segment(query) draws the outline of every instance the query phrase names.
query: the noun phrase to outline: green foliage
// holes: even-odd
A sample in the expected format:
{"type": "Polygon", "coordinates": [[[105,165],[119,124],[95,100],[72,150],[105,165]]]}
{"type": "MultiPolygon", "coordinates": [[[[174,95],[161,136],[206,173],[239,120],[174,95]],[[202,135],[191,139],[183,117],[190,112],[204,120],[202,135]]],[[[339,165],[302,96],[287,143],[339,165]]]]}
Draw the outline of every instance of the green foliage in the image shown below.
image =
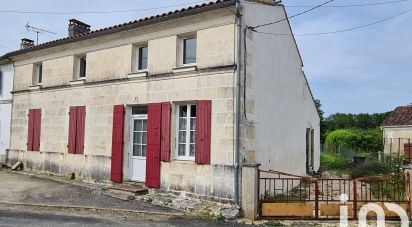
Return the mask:
{"type": "Polygon", "coordinates": [[[222,214],[218,214],[220,215],[216,216],[216,220],[219,221],[225,221],[226,219],[222,214]]]}
{"type": "Polygon", "coordinates": [[[366,130],[378,128],[389,114],[390,112],[383,113],[379,113],[367,114],[369,113],[351,114],[337,113],[333,114],[328,117],[324,118],[324,113],[321,109],[321,103],[319,100],[315,100],[316,107],[321,118],[320,128],[321,134],[321,141],[322,145],[325,141],[327,133],[339,129],[359,129],[366,130]]]}
{"type": "Polygon", "coordinates": [[[378,113],[370,114],[366,113],[354,114],[349,114],[337,113],[331,115],[325,119],[326,123],[327,131],[333,131],[337,129],[348,129],[352,128],[361,129],[372,129],[380,126],[384,119],[388,116],[390,112],[384,113],[378,113]]]}
{"type": "Polygon", "coordinates": [[[382,137],[383,133],[381,129],[378,128],[374,129],[365,130],[355,129],[339,129],[328,133],[325,140],[326,144],[335,148],[334,151],[339,147],[349,148],[359,152],[363,151],[368,152],[375,152],[382,149],[383,145],[382,137]]]}
{"type": "Polygon", "coordinates": [[[284,224],[277,220],[270,220],[266,222],[265,225],[266,226],[285,226],[284,224]]]}
{"type": "Polygon", "coordinates": [[[359,166],[352,169],[351,177],[354,178],[358,178],[372,176],[387,174],[391,172],[391,169],[389,164],[383,163],[376,161],[368,161],[364,163],[364,165],[359,166]]]}
{"type": "Polygon", "coordinates": [[[320,163],[320,165],[323,170],[334,170],[332,171],[339,170],[344,170],[349,168],[348,160],[347,160],[339,154],[338,153],[328,152],[322,152],[320,158],[321,165],[320,163]]]}

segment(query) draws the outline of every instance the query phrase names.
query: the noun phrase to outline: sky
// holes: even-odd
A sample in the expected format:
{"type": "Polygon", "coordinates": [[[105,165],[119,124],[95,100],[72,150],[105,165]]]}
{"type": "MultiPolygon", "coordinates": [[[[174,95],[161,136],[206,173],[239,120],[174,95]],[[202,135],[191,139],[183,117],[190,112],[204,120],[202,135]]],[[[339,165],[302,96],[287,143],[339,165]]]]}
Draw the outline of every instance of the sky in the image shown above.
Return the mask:
{"type": "MultiPolygon", "coordinates": [[[[412,17],[412,11],[392,19],[369,27],[348,32],[329,35],[305,36],[295,36],[303,59],[305,72],[315,98],[321,100],[322,108],[327,116],[334,113],[370,113],[391,111],[398,106],[412,103],[412,76],[410,69],[412,62],[412,31],[411,27],[412,17]]],[[[26,24],[50,31],[57,34],[43,33],[39,34],[39,43],[66,37],[68,20],[74,18],[91,25],[93,30],[165,12],[197,3],[202,0],[72,0],[68,1],[38,0],[16,0],[12,1],[0,0],[0,11],[22,11],[70,12],[132,10],[136,11],[116,13],[58,14],[7,13],[0,12],[0,55],[18,49],[21,37],[36,40],[36,34],[25,30],[26,24]]],[[[290,19],[294,34],[301,34],[327,32],[341,30],[360,26],[382,20],[412,8],[412,0],[406,0],[401,2],[382,5],[355,7],[323,7],[290,19]]],[[[326,0],[282,0],[290,17],[310,8],[301,6],[314,6],[326,2],[326,0]]],[[[336,0],[328,4],[328,6],[391,2],[397,0],[336,0]]]]}

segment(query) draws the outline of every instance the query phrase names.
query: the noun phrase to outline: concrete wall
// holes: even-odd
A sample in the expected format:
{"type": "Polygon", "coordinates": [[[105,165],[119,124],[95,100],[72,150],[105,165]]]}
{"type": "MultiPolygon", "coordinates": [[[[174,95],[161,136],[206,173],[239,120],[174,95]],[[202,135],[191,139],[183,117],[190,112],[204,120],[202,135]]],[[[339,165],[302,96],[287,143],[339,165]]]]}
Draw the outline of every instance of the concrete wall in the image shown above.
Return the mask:
{"type": "Polygon", "coordinates": [[[387,155],[388,154],[392,152],[397,154],[398,150],[401,154],[404,154],[404,144],[407,143],[412,143],[412,126],[402,126],[398,127],[385,127],[383,128],[384,132],[384,140],[385,142],[384,151],[387,155]]]}
{"type": "MultiPolygon", "coordinates": [[[[241,133],[243,138],[242,145],[244,156],[247,161],[261,163],[261,169],[267,170],[269,169],[302,175],[306,175],[306,128],[313,128],[315,132],[315,170],[319,169],[320,144],[320,120],[306,79],[302,69],[302,62],[296,45],[292,36],[275,36],[255,33],[248,31],[246,37],[247,46],[246,81],[246,110],[249,120],[256,122],[252,124],[244,123],[241,133]]],[[[282,6],[271,6],[248,3],[244,3],[244,23],[249,26],[253,26],[281,19],[287,17],[282,6]]],[[[259,31],[288,34],[292,35],[288,22],[284,21],[275,25],[259,28],[259,31]]]]}
{"type": "Polygon", "coordinates": [[[124,103],[127,107],[125,120],[124,151],[124,180],[128,180],[129,126],[130,109],[132,105],[145,105],[149,103],[170,101],[173,106],[171,149],[171,162],[161,164],[161,189],[177,192],[184,191],[191,195],[226,201],[233,201],[233,164],[234,56],[234,18],[230,11],[223,10],[209,14],[148,27],[87,41],[80,42],[46,50],[39,54],[35,53],[25,58],[19,56],[16,62],[16,74],[19,80],[14,84],[15,96],[12,123],[11,149],[9,157],[10,164],[21,160],[28,169],[61,173],[72,171],[78,176],[100,180],[110,180],[113,105],[124,103]],[[212,100],[212,120],[211,165],[197,165],[192,161],[180,161],[176,159],[175,111],[179,103],[196,101],[194,100],[212,100]],[[69,117],[69,106],[86,106],[86,118],[84,155],[72,155],[67,152],[69,117]],[[174,68],[179,67],[178,60],[179,37],[189,32],[197,34],[197,70],[174,72],[174,68]],[[28,119],[28,110],[33,108],[42,108],[42,115],[40,152],[31,152],[26,150],[28,119]],[[132,60],[133,46],[148,42],[149,50],[149,65],[147,77],[132,73],[132,60]],[[85,83],[69,83],[74,78],[75,66],[75,58],[81,55],[87,58],[86,77],[85,83]],[[43,62],[44,78],[42,88],[32,89],[33,64],[43,62]],[[214,55],[210,56],[210,48],[215,42],[214,55]]]}
{"type": "Polygon", "coordinates": [[[10,148],[9,147],[10,141],[10,127],[11,121],[12,97],[11,93],[13,85],[14,69],[12,64],[5,65],[0,65],[1,80],[0,97],[0,156],[6,155],[6,149],[10,148]]]}

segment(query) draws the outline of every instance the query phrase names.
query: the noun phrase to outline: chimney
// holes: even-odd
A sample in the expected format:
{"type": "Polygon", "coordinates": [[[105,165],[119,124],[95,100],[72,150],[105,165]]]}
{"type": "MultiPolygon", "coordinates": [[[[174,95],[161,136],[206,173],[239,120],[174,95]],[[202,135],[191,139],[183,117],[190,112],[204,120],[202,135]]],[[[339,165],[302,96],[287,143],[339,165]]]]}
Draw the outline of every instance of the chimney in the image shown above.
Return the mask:
{"type": "Polygon", "coordinates": [[[24,39],[21,39],[20,49],[26,49],[34,46],[34,41],[26,38],[22,38],[24,39]]]}
{"type": "Polygon", "coordinates": [[[90,28],[91,26],[80,21],[75,19],[71,19],[69,20],[68,35],[70,37],[75,36],[86,33],[90,32],[90,28]]]}

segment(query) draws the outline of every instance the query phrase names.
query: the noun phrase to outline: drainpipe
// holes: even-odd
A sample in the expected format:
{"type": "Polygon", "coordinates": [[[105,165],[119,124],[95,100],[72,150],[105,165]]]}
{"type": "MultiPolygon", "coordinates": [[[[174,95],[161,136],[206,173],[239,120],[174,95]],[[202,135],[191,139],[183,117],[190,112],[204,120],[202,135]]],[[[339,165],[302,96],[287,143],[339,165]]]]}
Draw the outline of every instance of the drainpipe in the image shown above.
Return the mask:
{"type": "Polygon", "coordinates": [[[241,61],[241,36],[242,30],[241,25],[240,2],[240,0],[236,0],[236,15],[237,37],[236,62],[236,107],[235,114],[236,118],[235,127],[236,134],[235,135],[235,202],[237,206],[240,206],[240,126],[241,106],[240,102],[241,94],[241,69],[240,65],[241,61]]]}

